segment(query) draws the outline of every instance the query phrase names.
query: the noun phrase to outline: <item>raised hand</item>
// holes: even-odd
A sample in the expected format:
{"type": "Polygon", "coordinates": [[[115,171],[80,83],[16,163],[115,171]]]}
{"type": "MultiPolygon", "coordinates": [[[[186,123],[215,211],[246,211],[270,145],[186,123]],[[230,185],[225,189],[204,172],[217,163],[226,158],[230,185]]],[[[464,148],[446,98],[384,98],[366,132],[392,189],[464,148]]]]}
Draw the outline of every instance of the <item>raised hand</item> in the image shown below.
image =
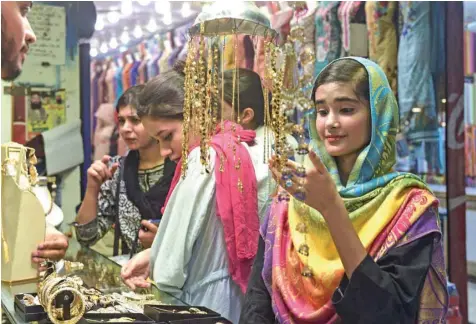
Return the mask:
{"type": "Polygon", "coordinates": [[[100,187],[106,180],[111,179],[118,167],[118,163],[114,163],[110,168],[108,165],[112,157],[105,155],[102,159],[94,162],[89,168],[87,172],[87,183],[88,189],[92,189],[99,192],[100,187]]]}

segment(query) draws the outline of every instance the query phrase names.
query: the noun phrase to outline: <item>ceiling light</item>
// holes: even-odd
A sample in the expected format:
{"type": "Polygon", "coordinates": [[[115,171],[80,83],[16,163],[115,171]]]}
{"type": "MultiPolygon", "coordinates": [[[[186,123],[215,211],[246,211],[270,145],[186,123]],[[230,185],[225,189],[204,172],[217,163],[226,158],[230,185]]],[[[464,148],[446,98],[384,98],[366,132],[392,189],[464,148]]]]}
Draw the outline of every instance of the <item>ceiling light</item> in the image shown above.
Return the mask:
{"type": "Polygon", "coordinates": [[[151,18],[149,22],[146,27],[146,28],[150,33],[151,31],[151,33],[156,31],[158,27],[156,23],[155,19],[151,18]]]}
{"type": "Polygon", "coordinates": [[[97,38],[92,38],[90,42],[91,47],[99,47],[99,42],[97,38]]]}
{"type": "Polygon", "coordinates": [[[130,39],[129,35],[127,31],[125,31],[121,34],[120,39],[121,43],[123,44],[127,44],[130,40],[130,39]]]}
{"type": "Polygon", "coordinates": [[[132,13],[132,0],[122,0],[121,3],[121,11],[122,15],[127,16],[131,15],[132,13]]]}
{"type": "Polygon", "coordinates": [[[98,52],[96,48],[91,48],[90,51],[90,56],[93,57],[97,56],[98,52]]]}
{"type": "Polygon", "coordinates": [[[101,54],[102,53],[107,53],[108,49],[108,47],[106,43],[103,43],[100,47],[101,54]]]}
{"type": "Polygon", "coordinates": [[[109,47],[112,49],[116,49],[118,47],[118,43],[116,37],[112,37],[109,43],[109,47]]]}
{"type": "Polygon", "coordinates": [[[120,18],[120,14],[116,11],[112,11],[107,14],[107,18],[110,23],[114,24],[118,22],[120,18]]]}
{"type": "Polygon", "coordinates": [[[184,2],[181,11],[182,17],[185,18],[190,17],[192,15],[191,6],[189,2],[184,2]]]}
{"type": "Polygon", "coordinates": [[[165,15],[165,14],[170,13],[171,9],[171,5],[169,1],[155,1],[155,10],[157,13],[165,15]]]}
{"type": "Polygon", "coordinates": [[[163,22],[166,25],[171,25],[172,23],[172,16],[170,12],[165,14],[164,13],[163,22]]]}
{"type": "Polygon", "coordinates": [[[143,6],[145,6],[149,5],[150,1],[148,0],[138,0],[138,3],[143,6]]]}
{"type": "Polygon", "coordinates": [[[140,26],[138,25],[134,28],[133,32],[133,36],[136,38],[141,38],[143,36],[143,32],[140,26]]]}
{"type": "Polygon", "coordinates": [[[103,29],[104,27],[104,21],[102,16],[99,16],[96,22],[95,26],[95,30],[99,31],[103,29]]]}
{"type": "Polygon", "coordinates": [[[414,107],[413,109],[412,107],[412,112],[415,113],[421,113],[422,109],[423,108],[418,107],[414,107]]]}

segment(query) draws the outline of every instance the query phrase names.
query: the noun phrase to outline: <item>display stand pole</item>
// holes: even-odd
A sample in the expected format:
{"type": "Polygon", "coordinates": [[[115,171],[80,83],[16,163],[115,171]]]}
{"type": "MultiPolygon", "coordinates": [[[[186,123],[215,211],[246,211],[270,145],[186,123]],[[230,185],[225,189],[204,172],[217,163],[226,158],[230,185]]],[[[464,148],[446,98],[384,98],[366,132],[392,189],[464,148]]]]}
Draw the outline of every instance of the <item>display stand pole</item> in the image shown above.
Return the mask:
{"type": "MultiPolygon", "coordinates": [[[[446,1],[446,96],[447,100],[446,121],[446,176],[448,221],[448,262],[449,280],[456,285],[460,299],[460,309],[463,319],[463,323],[468,323],[468,305],[467,301],[468,289],[467,263],[466,256],[466,215],[465,172],[465,158],[464,109],[464,86],[463,21],[463,1],[446,1]]],[[[431,54],[438,55],[436,52],[431,54]]]]}
{"type": "Polygon", "coordinates": [[[84,197],[87,183],[87,170],[92,163],[92,140],[91,136],[92,132],[92,119],[90,105],[91,99],[90,82],[90,46],[89,39],[81,39],[79,43],[79,53],[80,75],[80,87],[81,91],[80,102],[81,111],[82,129],[84,156],[84,161],[81,167],[81,201],[84,197]]]}

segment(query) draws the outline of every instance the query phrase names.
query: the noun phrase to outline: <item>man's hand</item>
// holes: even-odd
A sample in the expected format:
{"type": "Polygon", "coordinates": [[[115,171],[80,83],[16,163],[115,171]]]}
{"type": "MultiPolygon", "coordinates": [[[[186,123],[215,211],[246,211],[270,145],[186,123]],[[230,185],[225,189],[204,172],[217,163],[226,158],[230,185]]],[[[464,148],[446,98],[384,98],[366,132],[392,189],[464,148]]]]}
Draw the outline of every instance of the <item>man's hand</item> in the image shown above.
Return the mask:
{"type": "Polygon", "coordinates": [[[39,264],[46,259],[57,261],[63,259],[66,253],[68,246],[68,240],[66,236],[57,230],[55,229],[48,228],[44,242],[37,246],[37,250],[32,253],[32,262],[39,264]]]}

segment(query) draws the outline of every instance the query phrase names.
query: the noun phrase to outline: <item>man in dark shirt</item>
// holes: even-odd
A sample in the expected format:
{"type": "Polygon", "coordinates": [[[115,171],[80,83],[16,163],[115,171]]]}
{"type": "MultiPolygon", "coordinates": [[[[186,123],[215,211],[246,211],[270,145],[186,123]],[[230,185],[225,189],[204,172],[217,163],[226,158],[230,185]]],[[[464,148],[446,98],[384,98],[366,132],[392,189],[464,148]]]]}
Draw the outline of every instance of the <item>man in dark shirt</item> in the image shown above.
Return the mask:
{"type": "MultiPolygon", "coordinates": [[[[1,79],[7,81],[13,81],[19,76],[30,45],[36,41],[36,37],[27,19],[27,15],[32,6],[32,1],[1,1],[1,79]]],[[[38,246],[37,250],[32,252],[32,262],[39,263],[46,259],[58,260],[63,258],[68,247],[68,242],[67,237],[52,226],[47,225],[45,241],[38,246]]]]}
{"type": "Polygon", "coordinates": [[[30,45],[36,41],[36,37],[27,19],[27,15],[32,5],[32,1],[2,1],[1,6],[1,78],[6,81],[12,81],[20,75],[23,63],[26,57],[30,45]]]}

